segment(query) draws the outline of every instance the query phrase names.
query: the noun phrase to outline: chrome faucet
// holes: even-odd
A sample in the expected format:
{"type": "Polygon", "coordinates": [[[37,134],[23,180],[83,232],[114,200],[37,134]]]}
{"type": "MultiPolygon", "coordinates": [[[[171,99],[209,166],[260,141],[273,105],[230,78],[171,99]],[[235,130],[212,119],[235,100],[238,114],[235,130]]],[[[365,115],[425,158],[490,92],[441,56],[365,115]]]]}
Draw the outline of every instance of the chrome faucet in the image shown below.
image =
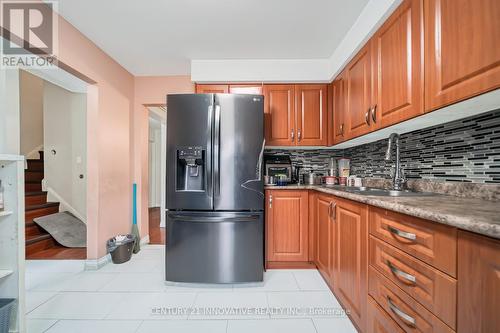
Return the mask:
{"type": "Polygon", "coordinates": [[[400,191],[404,189],[406,184],[406,179],[404,178],[403,171],[401,167],[400,158],[400,142],[399,140],[400,136],[396,133],[392,133],[388,140],[388,145],[385,158],[386,162],[391,160],[392,146],[394,141],[396,148],[396,155],[395,168],[392,180],[393,190],[400,191]]]}

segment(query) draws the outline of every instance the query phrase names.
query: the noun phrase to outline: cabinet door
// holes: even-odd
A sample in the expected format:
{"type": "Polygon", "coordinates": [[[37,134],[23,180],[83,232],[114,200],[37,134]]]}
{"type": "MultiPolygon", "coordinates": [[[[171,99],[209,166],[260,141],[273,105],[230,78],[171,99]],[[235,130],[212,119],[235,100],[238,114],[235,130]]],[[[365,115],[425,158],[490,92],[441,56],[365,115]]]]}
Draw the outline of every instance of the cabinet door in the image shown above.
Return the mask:
{"type": "Polygon", "coordinates": [[[342,142],[346,139],[345,132],[346,106],[344,90],[345,82],[345,73],[342,73],[332,84],[333,111],[333,125],[332,123],[334,129],[333,134],[334,135],[333,140],[334,144],[342,142]]]}
{"type": "Polygon", "coordinates": [[[229,86],[227,85],[206,84],[205,84],[197,84],[196,87],[196,93],[207,93],[205,94],[212,93],[228,93],[229,91],[229,86]]]}
{"type": "Polygon", "coordinates": [[[347,88],[346,107],[347,120],[346,123],[346,134],[347,138],[353,138],[370,132],[371,128],[371,119],[370,115],[371,103],[371,64],[370,43],[368,43],[356,56],[348,65],[346,69],[346,90],[347,88]]]}
{"type": "Polygon", "coordinates": [[[367,246],[367,239],[368,235],[367,224],[367,206],[350,201],[335,198],[336,207],[333,217],[336,228],[336,250],[334,282],[334,290],[337,297],[350,313],[352,319],[361,331],[365,331],[367,292],[367,259],[368,255],[367,246]]]}
{"type": "Polygon", "coordinates": [[[264,85],[264,93],[265,130],[266,146],[286,146],[295,144],[296,131],[295,126],[294,97],[294,85],[264,85]]]}
{"type": "Polygon", "coordinates": [[[263,93],[263,86],[261,85],[253,85],[247,84],[235,85],[231,84],[230,86],[229,84],[229,93],[234,94],[245,94],[262,95],[263,93]]]}
{"type": "Polygon", "coordinates": [[[463,332],[473,333],[480,332],[500,332],[500,241],[463,231],[459,231],[458,246],[458,296],[457,305],[458,313],[457,332],[463,332]]]}
{"type": "Polygon", "coordinates": [[[267,191],[266,211],[267,231],[267,261],[308,261],[308,191],[286,190],[275,190],[273,191],[267,191]]]}
{"type": "Polygon", "coordinates": [[[485,92],[500,87],[500,49],[498,45],[500,38],[500,1],[496,0],[427,0],[424,8],[425,52],[425,110],[430,111],[485,92]]]}
{"type": "Polygon", "coordinates": [[[331,260],[332,248],[331,250],[332,242],[331,236],[332,222],[330,217],[331,215],[331,210],[332,198],[324,195],[318,195],[316,199],[314,208],[315,210],[315,233],[316,255],[315,261],[318,269],[328,282],[331,277],[331,260]]]}
{"type": "Polygon", "coordinates": [[[325,85],[295,85],[296,103],[296,109],[297,145],[304,146],[326,146],[327,144],[327,86],[325,85]]]}
{"type": "Polygon", "coordinates": [[[374,127],[379,128],[388,126],[414,117],[423,113],[423,57],[421,45],[422,29],[421,21],[423,13],[422,4],[423,0],[405,0],[377,32],[371,41],[372,45],[373,100],[370,115],[374,127]]]}

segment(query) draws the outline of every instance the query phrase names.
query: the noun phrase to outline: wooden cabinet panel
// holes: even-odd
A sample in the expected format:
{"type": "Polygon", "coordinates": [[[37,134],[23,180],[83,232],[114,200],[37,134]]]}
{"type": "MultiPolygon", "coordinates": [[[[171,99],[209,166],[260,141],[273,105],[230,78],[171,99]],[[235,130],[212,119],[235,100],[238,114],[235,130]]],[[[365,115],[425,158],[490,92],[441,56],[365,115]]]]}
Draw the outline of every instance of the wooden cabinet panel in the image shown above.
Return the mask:
{"type": "Polygon", "coordinates": [[[500,241],[477,235],[463,231],[459,231],[458,236],[458,322],[457,324],[458,332],[476,333],[483,332],[500,332],[500,241]]]}
{"type": "Polygon", "coordinates": [[[267,261],[308,261],[308,191],[286,190],[276,190],[274,191],[266,191],[266,208],[267,252],[267,261]]]}
{"type": "Polygon", "coordinates": [[[229,86],[226,84],[219,85],[213,84],[196,84],[196,93],[228,93],[229,91],[229,86]]]}
{"type": "Polygon", "coordinates": [[[263,85],[240,84],[236,85],[234,84],[230,84],[232,85],[229,85],[229,93],[234,94],[245,94],[262,95],[263,93],[263,85]]]}
{"type": "Polygon", "coordinates": [[[372,297],[369,296],[368,298],[367,325],[367,333],[402,333],[404,332],[390,316],[374,301],[372,297]]]}
{"type": "Polygon", "coordinates": [[[297,145],[304,146],[327,145],[327,105],[326,101],[327,95],[327,85],[295,85],[296,103],[296,127],[297,145]]]}
{"type": "Polygon", "coordinates": [[[405,293],[390,281],[371,267],[369,269],[369,293],[375,300],[396,323],[406,332],[420,332],[451,333],[454,331],[416,301],[405,293]]]}
{"type": "Polygon", "coordinates": [[[368,255],[367,246],[367,206],[365,205],[346,200],[335,198],[336,207],[333,215],[336,231],[336,235],[335,244],[336,248],[335,259],[334,290],[337,297],[350,313],[351,320],[364,332],[366,319],[367,285],[367,259],[368,255]]]}
{"type": "Polygon", "coordinates": [[[346,137],[345,133],[346,113],[345,85],[345,75],[343,72],[332,84],[332,94],[333,104],[332,102],[333,110],[333,122],[329,125],[333,127],[333,140],[334,144],[336,144],[345,141],[346,137]]]}
{"type": "Polygon", "coordinates": [[[264,85],[264,91],[265,133],[266,145],[271,146],[283,146],[294,145],[296,133],[295,123],[294,86],[292,85],[264,85]]]}
{"type": "Polygon", "coordinates": [[[332,246],[333,240],[331,239],[333,227],[331,217],[331,204],[334,199],[332,197],[324,195],[317,195],[313,208],[315,211],[315,237],[314,237],[316,246],[315,253],[316,253],[315,262],[320,272],[328,283],[330,282],[331,276],[332,263],[331,259],[332,253],[332,246]]]}
{"type": "Polygon", "coordinates": [[[456,280],[415,258],[372,236],[370,236],[369,243],[369,262],[370,266],[376,269],[409,295],[419,302],[449,326],[454,329],[456,328],[456,302],[457,284],[456,280]]]}
{"type": "Polygon", "coordinates": [[[353,60],[349,63],[346,69],[346,113],[347,117],[346,122],[346,134],[347,138],[353,138],[370,132],[371,128],[371,118],[369,112],[371,105],[371,93],[372,89],[371,78],[371,63],[370,42],[363,47],[353,60]]]}
{"type": "Polygon", "coordinates": [[[456,278],[457,238],[457,230],[454,228],[394,212],[374,207],[370,207],[370,233],[403,251],[412,255],[430,265],[456,278]]]}
{"type": "Polygon", "coordinates": [[[370,117],[374,127],[379,128],[388,126],[414,117],[423,113],[423,55],[421,46],[422,40],[422,32],[423,0],[405,0],[376,33],[372,39],[373,92],[373,99],[370,117]]]}
{"type": "Polygon", "coordinates": [[[425,110],[430,111],[444,106],[500,87],[500,49],[497,44],[500,39],[500,1],[496,0],[427,0],[424,8],[425,52],[425,110]]]}

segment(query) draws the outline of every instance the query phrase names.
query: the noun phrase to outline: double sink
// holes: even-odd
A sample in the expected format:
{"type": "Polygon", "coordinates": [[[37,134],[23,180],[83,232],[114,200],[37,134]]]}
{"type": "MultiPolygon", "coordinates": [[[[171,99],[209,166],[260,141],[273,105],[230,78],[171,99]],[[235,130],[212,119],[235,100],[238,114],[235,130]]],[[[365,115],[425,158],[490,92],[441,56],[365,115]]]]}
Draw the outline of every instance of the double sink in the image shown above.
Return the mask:
{"type": "Polygon", "coordinates": [[[335,185],[337,186],[324,186],[330,188],[334,188],[334,189],[356,194],[370,196],[395,197],[412,197],[435,196],[439,194],[427,192],[418,192],[407,190],[400,190],[402,191],[376,188],[366,187],[351,187],[341,186],[335,185]]]}

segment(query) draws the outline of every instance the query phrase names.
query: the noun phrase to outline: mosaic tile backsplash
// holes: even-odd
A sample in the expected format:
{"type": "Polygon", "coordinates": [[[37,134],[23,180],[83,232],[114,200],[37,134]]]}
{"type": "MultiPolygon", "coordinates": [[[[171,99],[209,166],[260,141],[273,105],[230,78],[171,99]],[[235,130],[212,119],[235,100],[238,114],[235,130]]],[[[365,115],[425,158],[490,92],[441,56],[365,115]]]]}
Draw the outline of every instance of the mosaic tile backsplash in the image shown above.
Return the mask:
{"type": "MultiPolygon", "coordinates": [[[[401,137],[401,160],[405,175],[409,179],[426,179],[459,182],[488,183],[500,183],[500,109],[476,116],[404,134],[401,137]]],[[[392,162],[386,162],[384,158],[387,145],[387,139],[343,150],[320,149],[316,150],[266,150],[266,154],[290,154],[293,163],[300,163],[315,170],[322,170],[326,169],[330,157],[346,157],[351,158],[351,174],[365,177],[390,178],[392,162]]]]}

